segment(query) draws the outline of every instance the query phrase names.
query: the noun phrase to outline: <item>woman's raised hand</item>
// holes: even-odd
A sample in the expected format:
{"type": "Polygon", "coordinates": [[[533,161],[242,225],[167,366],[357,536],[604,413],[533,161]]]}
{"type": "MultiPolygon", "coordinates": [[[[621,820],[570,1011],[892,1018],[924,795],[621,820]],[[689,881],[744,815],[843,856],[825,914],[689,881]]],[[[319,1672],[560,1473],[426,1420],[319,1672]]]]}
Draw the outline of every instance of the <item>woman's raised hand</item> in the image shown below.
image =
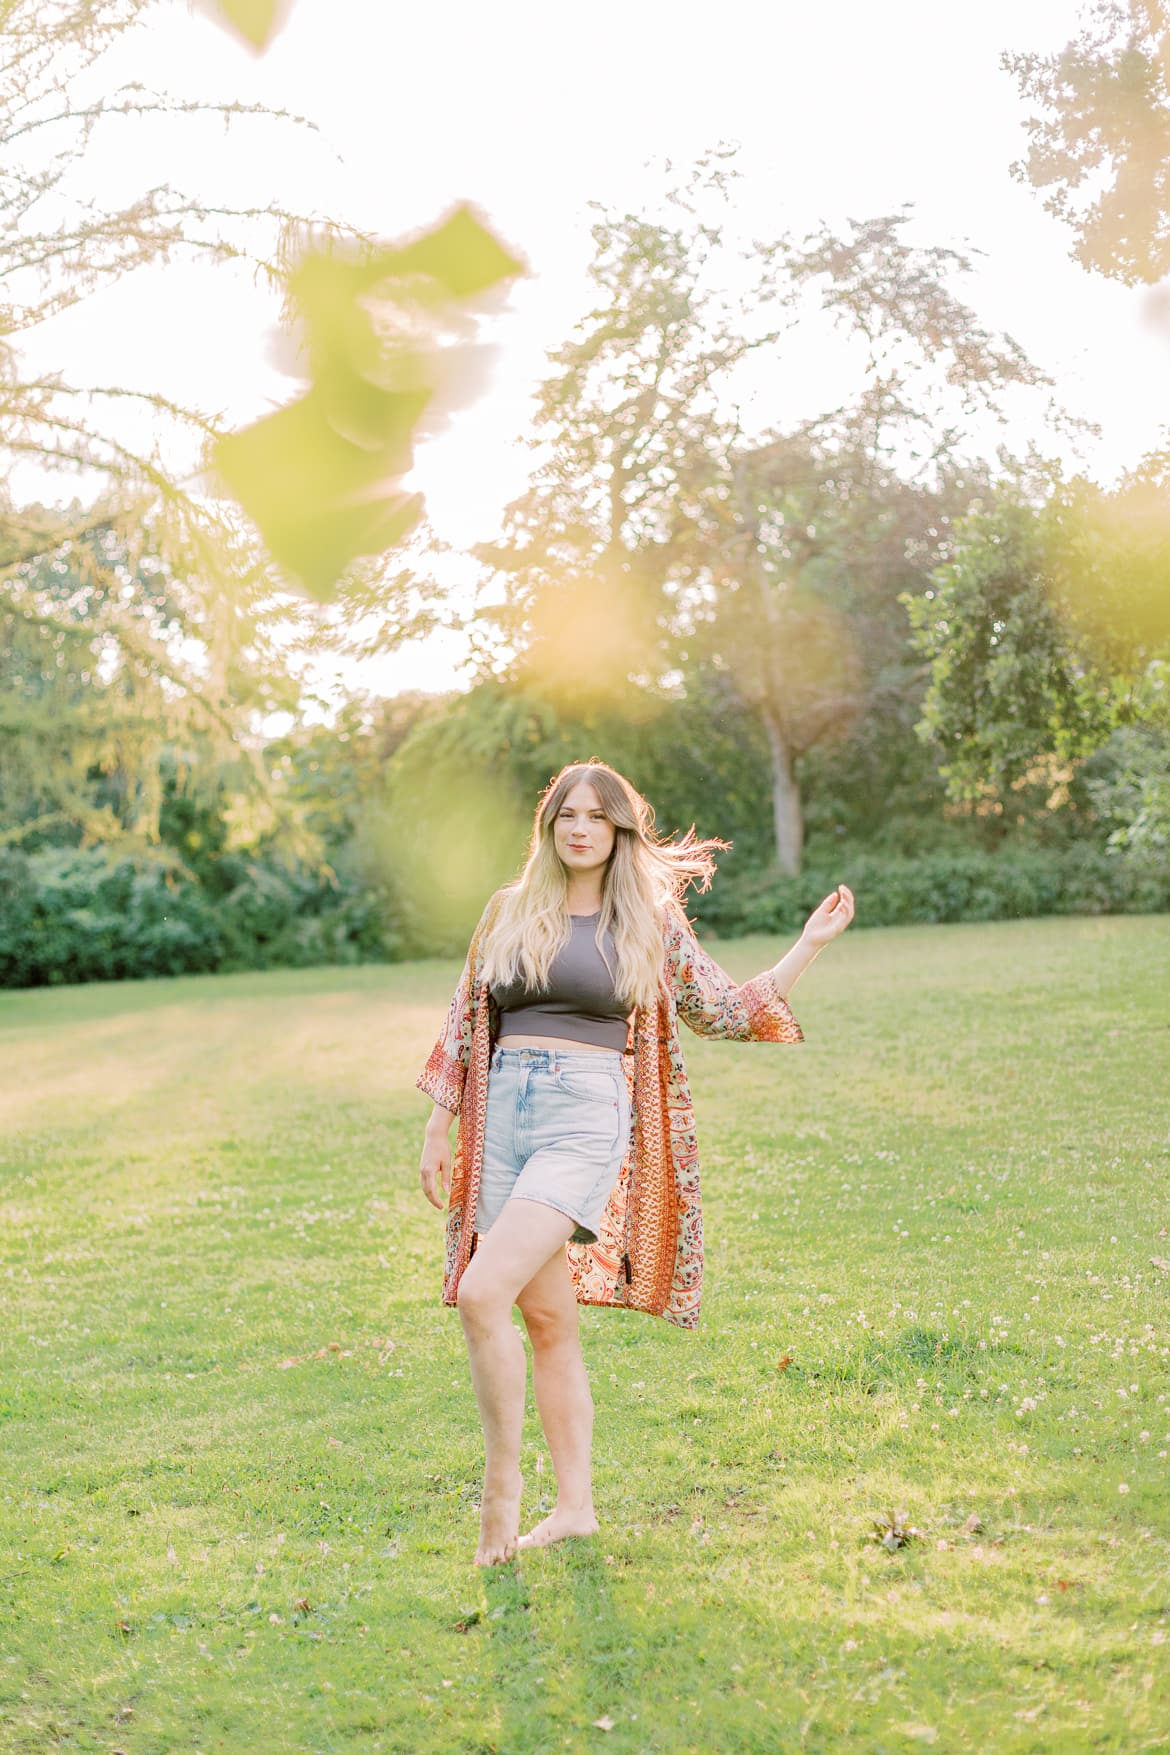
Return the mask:
{"type": "Polygon", "coordinates": [[[809,917],[801,935],[803,940],[819,948],[826,944],[848,926],[854,915],[854,897],[847,886],[841,885],[828,896],[809,917]]]}

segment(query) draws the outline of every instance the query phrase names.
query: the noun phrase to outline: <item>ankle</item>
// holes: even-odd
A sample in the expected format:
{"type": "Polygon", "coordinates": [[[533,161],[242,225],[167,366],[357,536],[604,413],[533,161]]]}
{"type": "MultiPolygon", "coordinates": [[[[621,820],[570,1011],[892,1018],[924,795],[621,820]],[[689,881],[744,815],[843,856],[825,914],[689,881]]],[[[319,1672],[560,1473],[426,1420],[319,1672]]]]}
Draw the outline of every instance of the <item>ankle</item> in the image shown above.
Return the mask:
{"type": "Polygon", "coordinates": [[[591,1494],[583,1499],[558,1496],[555,1509],[559,1514],[575,1518],[596,1516],[591,1494]]]}
{"type": "Polygon", "coordinates": [[[485,1494],[504,1496],[512,1496],[522,1484],[522,1478],[518,1464],[501,1469],[495,1468],[485,1471],[484,1485],[483,1490],[485,1494]]]}

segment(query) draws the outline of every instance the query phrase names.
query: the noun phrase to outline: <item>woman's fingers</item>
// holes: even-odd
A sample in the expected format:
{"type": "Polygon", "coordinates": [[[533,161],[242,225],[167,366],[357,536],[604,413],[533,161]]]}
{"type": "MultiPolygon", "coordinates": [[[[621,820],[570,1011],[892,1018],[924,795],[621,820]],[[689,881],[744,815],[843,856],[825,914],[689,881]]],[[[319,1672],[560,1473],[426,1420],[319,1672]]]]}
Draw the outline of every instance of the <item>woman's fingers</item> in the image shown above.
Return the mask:
{"type": "Polygon", "coordinates": [[[445,1155],[429,1162],[426,1155],[420,1165],[420,1178],[423,1190],[431,1204],[441,1209],[445,1203],[439,1191],[448,1192],[450,1180],[450,1165],[449,1156],[445,1155]]]}
{"type": "Polygon", "coordinates": [[[852,920],[854,913],[854,901],[852,893],[847,886],[842,884],[826,898],[818,912],[823,913],[827,924],[835,930],[843,930],[852,920]]]}
{"type": "Polygon", "coordinates": [[[810,917],[806,929],[813,927],[812,938],[823,942],[843,930],[852,920],[854,913],[854,898],[848,886],[841,884],[825,898],[810,917]]]}

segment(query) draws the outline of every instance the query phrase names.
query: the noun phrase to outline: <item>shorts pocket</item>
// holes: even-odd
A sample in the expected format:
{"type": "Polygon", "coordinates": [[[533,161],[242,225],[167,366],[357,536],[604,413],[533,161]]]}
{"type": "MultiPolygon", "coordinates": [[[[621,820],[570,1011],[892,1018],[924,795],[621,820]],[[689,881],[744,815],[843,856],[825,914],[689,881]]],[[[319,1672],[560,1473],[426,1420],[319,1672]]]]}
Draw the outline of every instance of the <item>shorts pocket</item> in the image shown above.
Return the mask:
{"type": "Polygon", "coordinates": [[[583,1101],[604,1102],[616,1108],[618,1104],[617,1080],[614,1074],[602,1071],[579,1070],[575,1067],[569,1068],[562,1065],[556,1071],[556,1087],[568,1096],[583,1101]]]}

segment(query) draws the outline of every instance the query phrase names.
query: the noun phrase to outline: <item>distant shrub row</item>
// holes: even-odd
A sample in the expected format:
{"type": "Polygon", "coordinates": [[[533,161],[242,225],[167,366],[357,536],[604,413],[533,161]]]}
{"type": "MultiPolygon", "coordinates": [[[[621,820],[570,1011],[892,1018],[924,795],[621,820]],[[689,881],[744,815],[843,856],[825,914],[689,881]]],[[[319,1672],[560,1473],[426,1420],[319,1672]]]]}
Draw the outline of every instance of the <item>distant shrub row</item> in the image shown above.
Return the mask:
{"type": "MultiPolygon", "coordinates": [[[[424,930],[389,892],[365,889],[356,877],[325,878],[241,859],[227,893],[212,899],[195,881],[169,876],[149,860],[94,850],[0,851],[0,987],[17,987],[288,966],[389,961],[422,954],[463,955],[467,931],[446,938],[424,930]]],[[[832,866],[814,863],[796,879],[769,870],[720,870],[710,894],[690,897],[689,910],[706,933],[729,938],[757,932],[795,934],[824,896],[842,880],[857,893],[857,926],[988,920],[1044,915],[1170,912],[1170,862],[1113,856],[1080,843],[1060,850],[928,853],[911,859],[843,850],[832,866]]]]}
{"type": "Polygon", "coordinates": [[[842,881],[856,893],[858,927],[989,920],[1054,915],[1170,912],[1170,862],[1152,857],[1116,856],[1080,842],[1058,849],[929,852],[911,858],[844,850],[831,866],[815,860],[795,879],[774,870],[720,870],[709,893],[695,897],[690,912],[707,932],[729,938],[759,932],[796,933],[821,900],[842,881]]]}
{"type": "Polygon", "coordinates": [[[383,899],[344,880],[334,887],[325,878],[240,859],[232,887],[213,899],[194,881],[169,875],[155,862],[96,849],[46,850],[29,855],[0,850],[0,987],[16,987],[164,976],[191,973],[381,960],[398,954],[399,946],[383,919],[383,899]]]}

